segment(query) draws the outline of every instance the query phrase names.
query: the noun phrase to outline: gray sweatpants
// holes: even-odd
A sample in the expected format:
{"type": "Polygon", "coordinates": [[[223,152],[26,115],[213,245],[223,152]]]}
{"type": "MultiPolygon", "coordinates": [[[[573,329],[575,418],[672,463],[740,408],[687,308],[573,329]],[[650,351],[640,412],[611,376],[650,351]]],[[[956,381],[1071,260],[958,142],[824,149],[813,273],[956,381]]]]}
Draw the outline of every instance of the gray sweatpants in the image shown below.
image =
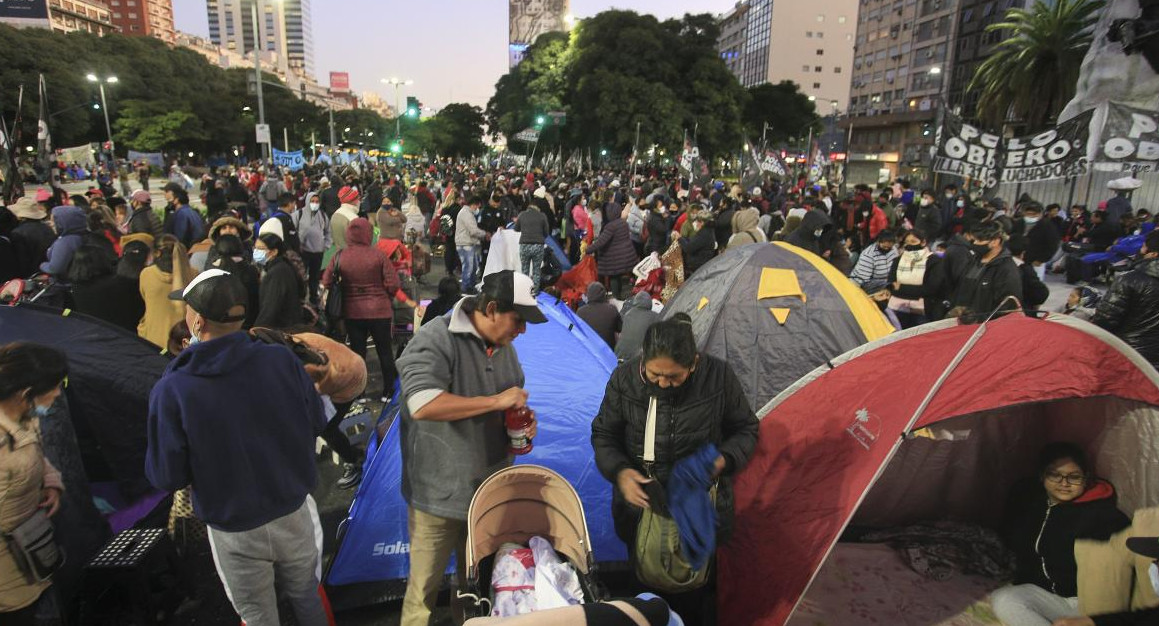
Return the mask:
{"type": "Polygon", "coordinates": [[[249,531],[229,532],[209,528],[208,536],[217,571],[229,599],[246,626],[280,626],[277,606],[279,594],[292,605],[298,623],[303,626],[326,626],[328,621],[319,593],[322,533],[314,499],[308,495],[302,505],[294,512],[249,531]]]}

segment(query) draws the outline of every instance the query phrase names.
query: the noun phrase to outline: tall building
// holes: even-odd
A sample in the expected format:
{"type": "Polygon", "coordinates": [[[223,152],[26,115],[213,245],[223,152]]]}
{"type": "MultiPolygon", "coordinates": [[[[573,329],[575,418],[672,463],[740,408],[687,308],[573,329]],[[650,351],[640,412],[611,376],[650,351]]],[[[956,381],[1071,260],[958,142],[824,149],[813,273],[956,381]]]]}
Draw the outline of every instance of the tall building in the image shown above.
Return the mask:
{"type": "Polygon", "coordinates": [[[251,54],[256,44],[262,51],[276,53],[281,68],[312,79],[314,75],[312,24],[309,0],[207,0],[210,39],[215,45],[244,54],[251,54]],[[257,33],[255,37],[251,12],[256,3],[257,9],[257,33]]]}
{"type": "Polygon", "coordinates": [[[721,33],[718,48],[729,67],[745,87],[790,80],[798,84],[803,92],[817,100],[819,114],[827,115],[846,108],[849,94],[849,71],[852,62],[858,0],[819,0],[799,1],[748,0],[741,2],[721,20],[721,33]]]}
{"type": "Polygon", "coordinates": [[[979,92],[966,89],[980,63],[990,55],[996,45],[1002,41],[1004,32],[985,32],[987,26],[1004,20],[1006,11],[1012,8],[1029,8],[1034,0],[961,0],[956,40],[956,51],[954,56],[949,88],[949,104],[967,120],[976,121],[977,107],[979,92]]]}
{"type": "Polygon", "coordinates": [[[509,0],[509,67],[514,67],[522,61],[527,50],[540,35],[550,32],[566,32],[569,28],[570,0],[509,0]]]}
{"type": "Polygon", "coordinates": [[[744,65],[749,6],[746,2],[737,2],[734,8],[720,18],[720,35],[717,48],[729,71],[739,78],[744,74],[744,65]]]}
{"type": "Polygon", "coordinates": [[[172,0],[106,0],[112,12],[112,21],[120,30],[122,34],[133,36],[147,36],[156,38],[172,45],[176,43],[176,33],[174,23],[172,0]]]}
{"type": "Polygon", "coordinates": [[[953,69],[958,7],[964,0],[865,0],[858,15],[848,116],[840,123],[851,138],[846,179],[848,183],[874,184],[905,176],[915,187],[929,182],[929,149],[933,144],[938,111],[947,100],[946,86],[953,69]]]}
{"type": "Polygon", "coordinates": [[[17,27],[48,28],[58,32],[84,31],[101,36],[117,31],[117,26],[113,23],[110,9],[104,1],[98,0],[33,0],[22,2],[0,2],[0,23],[4,23],[17,27]]]}

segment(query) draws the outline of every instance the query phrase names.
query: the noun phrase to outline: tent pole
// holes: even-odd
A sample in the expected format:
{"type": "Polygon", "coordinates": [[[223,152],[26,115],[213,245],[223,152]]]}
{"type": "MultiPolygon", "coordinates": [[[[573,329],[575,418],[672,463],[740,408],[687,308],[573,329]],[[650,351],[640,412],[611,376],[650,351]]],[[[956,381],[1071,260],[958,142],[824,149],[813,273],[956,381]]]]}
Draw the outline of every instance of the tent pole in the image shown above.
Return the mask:
{"type": "MultiPolygon", "coordinates": [[[[984,322],[976,330],[935,382],[910,419],[902,435],[893,444],[889,452],[860,496],[834,537],[830,542],[820,563],[824,564],[830,556],[839,537],[845,532],[855,512],[860,508],[871,489],[881,477],[915,424],[944,384],[984,334],[986,326],[984,322]]],[[[821,570],[820,565],[814,571],[805,587],[796,600],[790,615],[796,611],[821,570]]]]}

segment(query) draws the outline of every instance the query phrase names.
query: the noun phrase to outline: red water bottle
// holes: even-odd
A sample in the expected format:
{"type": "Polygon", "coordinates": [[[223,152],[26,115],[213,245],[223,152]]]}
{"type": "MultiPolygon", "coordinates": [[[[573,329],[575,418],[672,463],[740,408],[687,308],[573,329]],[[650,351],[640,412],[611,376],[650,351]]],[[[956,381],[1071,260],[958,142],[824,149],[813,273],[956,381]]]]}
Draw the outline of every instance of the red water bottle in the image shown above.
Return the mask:
{"type": "Polygon", "coordinates": [[[505,426],[509,439],[509,453],[515,455],[523,455],[532,451],[533,443],[529,436],[530,427],[532,422],[532,415],[530,409],[524,408],[510,408],[505,411],[505,426]]]}

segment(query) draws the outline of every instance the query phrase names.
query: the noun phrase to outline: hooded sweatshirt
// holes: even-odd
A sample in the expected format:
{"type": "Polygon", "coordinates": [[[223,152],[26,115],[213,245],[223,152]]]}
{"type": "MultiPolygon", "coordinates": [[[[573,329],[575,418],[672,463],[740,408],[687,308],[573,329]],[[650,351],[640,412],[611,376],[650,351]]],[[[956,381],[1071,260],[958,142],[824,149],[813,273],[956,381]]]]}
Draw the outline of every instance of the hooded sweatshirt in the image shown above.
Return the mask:
{"type": "Polygon", "coordinates": [[[56,240],[47,251],[47,261],[40,264],[40,270],[58,279],[65,279],[73,257],[82,244],[83,240],[82,236],[87,231],[87,220],[82,208],[74,206],[57,206],[52,211],[52,219],[58,236],[56,240]]]}
{"type": "Polygon", "coordinates": [[[357,218],[349,223],[346,234],[347,247],[333,257],[322,278],[323,285],[330,289],[336,279],[334,268],[337,262],[343,291],[344,319],[369,319],[388,320],[393,318],[392,296],[406,301],[406,294],[400,290],[398,270],[383,251],[371,246],[371,225],[365,218],[357,218]]]}
{"type": "Polygon", "coordinates": [[[614,349],[616,345],[616,334],[622,330],[622,319],[616,306],[607,301],[607,290],[600,282],[592,282],[586,290],[587,302],[577,310],[577,316],[590,326],[592,330],[604,340],[610,348],[614,349]]]}
{"type": "Polygon", "coordinates": [[[822,238],[828,230],[832,229],[832,222],[829,216],[819,209],[811,209],[802,218],[799,226],[786,238],[786,242],[809,251],[817,255],[823,254],[822,238]]]}
{"type": "Polygon", "coordinates": [[[599,234],[588,248],[588,252],[596,255],[597,265],[597,270],[600,275],[614,276],[630,273],[639,260],[631,240],[630,229],[626,221],[621,219],[622,209],[617,205],[611,204],[608,209],[608,221],[603,226],[599,234]]]}
{"type": "Polygon", "coordinates": [[[249,531],[296,510],[316,484],[315,439],[327,424],[320,396],[299,360],[286,347],[253,341],[247,334],[238,332],[190,346],[172,361],[150,394],[145,475],[159,489],[173,491],[191,485],[195,515],[214,529],[230,532],[249,531]]]}
{"type": "Polygon", "coordinates": [[[752,243],[766,243],[767,239],[764,233],[758,226],[760,215],[756,209],[750,208],[735,213],[732,220],[733,235],[728,240],[727,245],[728,249],[752,243]]]}
{"type": "Polygon", "coordinates": [[[634,357],[642,348],[643,340],[648,328],[660,319],[660,314],[653,311],[653,301],[651,295],[645,291],[641,291],[630,300],[625,303],[621,311],[622,322],[622,330],[615,348],[616,357],[622,361],[634,357]]]}

